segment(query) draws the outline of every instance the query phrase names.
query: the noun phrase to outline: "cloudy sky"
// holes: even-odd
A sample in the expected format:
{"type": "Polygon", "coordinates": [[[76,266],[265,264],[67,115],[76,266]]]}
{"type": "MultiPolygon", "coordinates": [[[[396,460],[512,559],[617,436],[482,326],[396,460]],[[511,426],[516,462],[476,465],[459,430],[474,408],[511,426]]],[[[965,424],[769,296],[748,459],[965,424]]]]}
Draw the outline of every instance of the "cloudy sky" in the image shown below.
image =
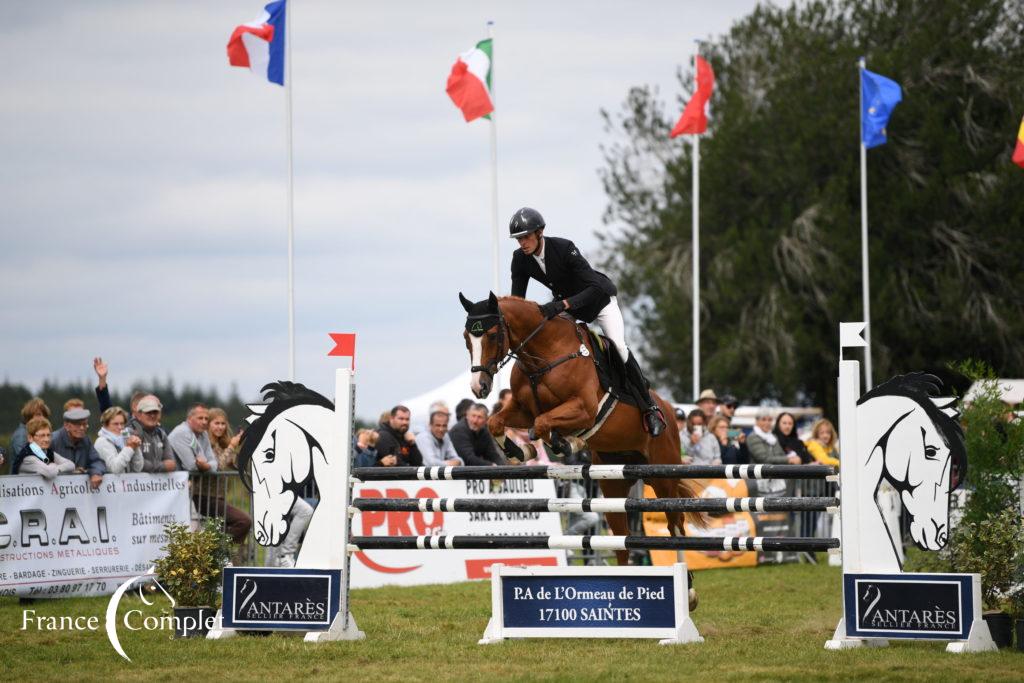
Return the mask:
{"type": "MultiPolygon", "coordinates": [[[[90,378],[93,355],[108,358],[115,387],[158,376],[254,396],[262,382],[287,376],[286,141],[284,91],[226,63],[225,45],[233,28],[258,16],[262,0],[11,3],[0,26],[0,57],[7,66],[0,87],[0,195],[4,266],[0,294],[2,378],[36,387],[46,378],[90,378]]],[[[594,261],[605,199],[598,176],[600,144],[610,142],[598,111],[617,110],[631,85],[655,84],[675,117],[680,90],[675,73],[692,51],[694,39],[718,36],[757,4],[750,0],[615,2],[433,2],[341,3],[328,0],[294,0],[293,27],[297,379],[329,394],[333,386],[328,331],[358,333],[359,415],[370,417],[399,400],[429,390],[467,368],[457,292],[482,299],[491,284],[489,134],[486,121],[466,124],[443,90],[455,57],[486,35],[485,20],[494,19],[501,230],[514,210],[526,204],[542,211],[552,233],[574,239],[594,261]]],[[[502,287],[507,290],[512,242],[502,240],[502,287]]],[[[546,300],[534,284],[531,296],[546,300]]]]}

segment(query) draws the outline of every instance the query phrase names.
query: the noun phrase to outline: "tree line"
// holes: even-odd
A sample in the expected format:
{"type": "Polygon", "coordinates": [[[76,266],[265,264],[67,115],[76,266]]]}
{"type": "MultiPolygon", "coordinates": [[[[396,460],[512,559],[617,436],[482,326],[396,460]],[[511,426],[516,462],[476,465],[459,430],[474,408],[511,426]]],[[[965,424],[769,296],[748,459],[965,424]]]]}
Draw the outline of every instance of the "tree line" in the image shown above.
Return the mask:
{"type": "MultiPolygon", "coordinates": [[[[700,142],[701,296],[702,383],[750,402],[772,397],[786,404],[818,404],[835,415],[839,322],[862,320],[861,293],[858,57],[866,57],[868,68],[900,82],[904,96],[889,122],[887,144],[868,151],[871,314],[875,383],[906,371],[925,370],[959,383],[949,364],[971,357],[989,363],[1002,377],[1024,374],[1024,202],[1024,171],[1010,162],[1024,107],[1024,3],[989,0],[937,3],[926,0],[811,0],[786,8],[762,4],[725,35],[700,47],[717,75],[707,131],[700,142]]],[[[619,112],[604,112],[608,137],[601,173],[609,202],[601,237],[607,271],[614,273],[643,335],[642,351],[656,378],[678,398],[689,397],[691,378],[691,137],[667,138],[683,103],[667,107],[654,87],[633,87],[619,112]]],[[[692,69],[679,70],[681,92],[692,92],[692,69]]]]}

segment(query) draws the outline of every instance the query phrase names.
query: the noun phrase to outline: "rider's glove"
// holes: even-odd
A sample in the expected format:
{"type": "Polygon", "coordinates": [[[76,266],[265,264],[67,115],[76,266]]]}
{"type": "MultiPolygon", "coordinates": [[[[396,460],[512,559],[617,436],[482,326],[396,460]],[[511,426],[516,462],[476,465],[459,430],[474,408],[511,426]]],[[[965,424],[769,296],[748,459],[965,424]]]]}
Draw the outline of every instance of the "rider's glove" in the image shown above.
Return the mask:
{"type": "Polygon", "coordinates": [[[555,300],[541,306],[540,307],[541,312],[545,319],[550,319],[556,316],[565,310],[564,304],[562,300],[555,300]]]}

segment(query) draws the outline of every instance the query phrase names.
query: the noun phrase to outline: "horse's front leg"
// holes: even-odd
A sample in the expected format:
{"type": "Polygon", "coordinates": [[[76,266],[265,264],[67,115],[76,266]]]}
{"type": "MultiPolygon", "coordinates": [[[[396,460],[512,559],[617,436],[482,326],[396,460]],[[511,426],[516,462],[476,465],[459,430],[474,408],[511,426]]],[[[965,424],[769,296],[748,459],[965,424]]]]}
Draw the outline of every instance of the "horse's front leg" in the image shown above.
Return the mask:
{"type": "Polygon", "coordinates": [[[585,445],[581,440],[571,437],[567,440],[562,439],[560,435],[570,432],[584,430],[593,425],[596,416],[588,410],[581,399],[574,398],[537,417],[534,423],[534,427],[537,437],[552,445],[556,450],[565,453],[567,449],[577,453],[585,445]],[[552,437],[554,431],[558,436],[552,437]]]}
{"type": "Polygon", "coordinates": [[[527,443],[524,447],[520,448],[515,442],[507,438],[505,434],[506,428],[530,428],[533,424],[533,417],[513,396],[506,405],[492,415],[488,421],[488,430],[504,452],[507,458],[524,461],[536,458],[536,451],[532,444],[527,443]]]}

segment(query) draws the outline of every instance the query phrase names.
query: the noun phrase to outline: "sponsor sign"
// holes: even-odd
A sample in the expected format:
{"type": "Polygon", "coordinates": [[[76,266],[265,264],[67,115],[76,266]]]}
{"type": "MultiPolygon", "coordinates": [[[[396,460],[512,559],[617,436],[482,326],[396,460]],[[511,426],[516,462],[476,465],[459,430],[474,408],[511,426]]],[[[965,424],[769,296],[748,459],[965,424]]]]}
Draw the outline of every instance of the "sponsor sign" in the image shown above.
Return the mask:
{"type": "MultiPolygon", "coordinates": [[[[353,553],[351,564],[351,588],[360,588],[387,585],[416,585],[458,582],[489,577],[491,564],[543,566],[565,566],[565,550],[529,550],[460,550],[370,550],[353,553]]],[[[563,533],[559,513],[491,512],[375,512],[365,511],[353,516],[351,534],[370,536],[458,535],[559,535],[563,533]]],[[[469,480],[459,481],[368,482],[354,486],[352,496],[364,498],[486,498],[491,499],[556,498],[555,483],[549,480],[469,480]]]]}
{"type": "Polygon", "coordinates": [[[546,568],[496,567],[492,580],[492,618],[482,642],[495,642],[502,639],[524,637],[542,638],[559,637],[602,638],[657,638],[672,642],[692,642],[701,640],[688,615],[688,591],[685,565],[678,563],[670,567],[574,567],[546,568]]]}
{"type": "Polygon", "coordinates": [[[48,480],[40,476],[0,476],[0,596],[41,597],[93,596],[110,594],[126,579],[144,573],[162,553],[160,549],[166,542],[163,527],[169,522],[190,523],[187,472],[163,474],[106,474],[98,489],[91,488],[88,475],[70,475],[48,480]]]}
{"type": "Polygon", "coordinates": [[[262,567],[228,567],[224,569],[222,618],[224,628],[252,630],[288,630],[319,631],[328,630],[338,612],[342,587],[340,569],[293,569],[262,567]]]}
{"type": "Polygon", "coordinates": [[[975,614],[975,598],[972,586],[974,575],[960,574],[849,574],[844,574],[844,596],[848,638],[861,638],[965,640],[968,636],[975,614]]]}

